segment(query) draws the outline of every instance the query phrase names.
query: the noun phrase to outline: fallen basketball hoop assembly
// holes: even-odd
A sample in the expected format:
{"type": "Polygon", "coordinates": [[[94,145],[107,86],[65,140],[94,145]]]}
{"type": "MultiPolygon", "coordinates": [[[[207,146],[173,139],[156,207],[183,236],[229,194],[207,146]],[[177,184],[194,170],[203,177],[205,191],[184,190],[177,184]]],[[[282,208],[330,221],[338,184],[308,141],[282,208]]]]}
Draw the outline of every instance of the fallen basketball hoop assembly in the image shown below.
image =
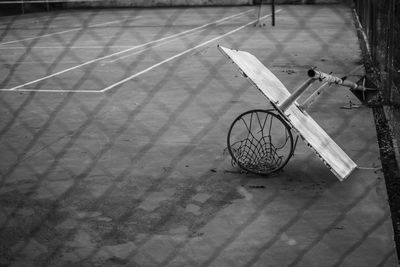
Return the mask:
{"type": "Polygon", "coordinates": [[[299,135],[314,152],[335,175],[341,181],[347,178],[357,167],[356,163],[349,157],[309,115],[306,110],[318,97],[327,85],[336,84],[347,87],[363,102],[373,97],[377,92],[372,83],[364,78],[356,83],[321,72],[315,69],[309,69],[308,74],[309,78],[291,94],[276,76],[255,57],[248,52],[229,49],[218,45],[221,52],[230,59],[238,67],[240,71],[270,102],[273,108],[268,110],[258,109],[245,112],[237,117],[230,126],[227,138],[227,146],[233,163],[243,170],[248,172],[265,175],[281,170],[288,162],[293,155],[299,135]],[[313,82],[318,80],[324,83],[314,91],[302,105],[296,101],[310,86],[313,82]],[[293,129],[297,134],[297,138],[293,139],[293,129]]]}

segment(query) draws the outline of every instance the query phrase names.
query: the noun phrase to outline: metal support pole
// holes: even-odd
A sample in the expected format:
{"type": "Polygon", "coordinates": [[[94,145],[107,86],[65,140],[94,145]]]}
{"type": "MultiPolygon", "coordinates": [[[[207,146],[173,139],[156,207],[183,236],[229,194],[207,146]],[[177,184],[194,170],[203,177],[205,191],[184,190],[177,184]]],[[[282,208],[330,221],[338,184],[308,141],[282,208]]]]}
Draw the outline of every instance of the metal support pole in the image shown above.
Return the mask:
{"type": "Polygon", "coordinates": [[[264,1],[260,0],[260,3],[258,8],[257,17],[257,23],[256,21],[255,26],[259,26],[260,24],[260,18],[261,14],[262,2],[264,1]]]}
{"type": "Polygon", "coordinates": [[[342,86],[349,87],[351,92],[362,102],[367,104],[377,96],[379,92],[376,87],[366,76],[361,79],[356,83],[349,81],[344,78],[340,78],[318,71],[314,69],[310,69],[308,72],[308,76],[314,79],[331,84],[337,84],[342,86]]]}
{"type": "Polygon", "coordinates": [[[284,111],[296,101],[306,89],[308,89],[311,84],[316,80],[312,78],[310,78],[302,84],[299,88],[295,90],[295,92],[288,97],[283,103],[278,106],[282,111],[284,111]]]}
{"type": "Polygon", "coordinates": [[[308,72],[308,76],[313,79],[317,79],[323,82],[332,83],[333,83],[344,86],[349,87],[353,89],[359,89],[364,90],[365,88],[353,82],[334,76],[319,71],[314,69],[310,69],[308,72]]]}
{"type": "Polygon", "coordinates": [[[271,9],[272,17],[272,26],[275,26],[275,0],[272,0],[271,7],[272,11],[271,9]]]}
{"type": "Polygon", "coordinates": [[[320,97],[322,93],[330,84],[329,84],[325,82],[312,93],[300,106],[302,109],[306,110],[320,97]]]}
{"type": "MultiPolygon", "coordinates": [[[[322,95],[323,91],[333,84],[331,84],[327,82],[323,82],[321,86],[320,86],[303,102],[300,106],[302,109],[306,110],[322,95]]],[[[359,66],[353,69],[347,76],[350,76],[357,72],[364,67],[363,65],[359,65],[359,66]]],[[[364,79],[364,83],[365,85],[365,81],[364,79]]]]}

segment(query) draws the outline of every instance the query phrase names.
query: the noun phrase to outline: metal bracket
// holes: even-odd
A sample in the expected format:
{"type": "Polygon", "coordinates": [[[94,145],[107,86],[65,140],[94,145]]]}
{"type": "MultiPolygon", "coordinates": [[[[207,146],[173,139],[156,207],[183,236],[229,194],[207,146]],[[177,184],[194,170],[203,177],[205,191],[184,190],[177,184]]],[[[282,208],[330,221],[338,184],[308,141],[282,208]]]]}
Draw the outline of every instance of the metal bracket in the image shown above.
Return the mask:
{"type": "Polygon", "coordinates": [[[357,83],[358,87],[350,90],[363,104],[367,104],[376,97],[379,92],[378,88],[377,87],[367,76],[363,76],[357,83]]]}

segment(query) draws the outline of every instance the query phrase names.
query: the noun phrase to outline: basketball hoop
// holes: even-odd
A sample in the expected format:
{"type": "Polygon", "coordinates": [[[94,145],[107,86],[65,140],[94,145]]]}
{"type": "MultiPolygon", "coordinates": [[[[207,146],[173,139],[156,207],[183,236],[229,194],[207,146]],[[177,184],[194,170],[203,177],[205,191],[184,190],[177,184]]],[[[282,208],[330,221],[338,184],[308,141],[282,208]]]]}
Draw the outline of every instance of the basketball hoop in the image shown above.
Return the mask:
{"type": "Polygon", "coordinates": [[[263,110],[257,109],[245,112],[240,115],[234,120],[229,129],[227,138],[228,150],[232,158],[232,164],[248,172],[265,175],[281,170],[287,163],[292,156],[295,148],[290,126],[282,119],[282,117],[273,110],[263,110]]]}
{"type": "Polygon", "coordinates": [[[218,45],[221,52],[229,58],[238,67],[240,72],[269,100],[274,110],[250,110],[238,116],[233,122],[228,132],[227,143],[233,163],[243,170],[253,173],[266,175],[281,170],[288,162],[293,155],[297,141],[293,142],[292,130],[294,130],[317,155],[322,161],[335,175],[341,181],[347,178],[357,167],[356,163],[347,155],[305,110],[316,100],[327,85],[334,84],[349,87],[352,92],[361,99],[366,100],[378,92],[374,86],[368,86],[365,79],[361,82],[356,83],[349,81],[345,77],[341,78],[312,69],[308,71],[309,78],[291,94],[278,78],[254,56],[247,52],[229,49],[218,45]],[[324,82],[301,106],[296,100],[316,81],[324,82]]]}

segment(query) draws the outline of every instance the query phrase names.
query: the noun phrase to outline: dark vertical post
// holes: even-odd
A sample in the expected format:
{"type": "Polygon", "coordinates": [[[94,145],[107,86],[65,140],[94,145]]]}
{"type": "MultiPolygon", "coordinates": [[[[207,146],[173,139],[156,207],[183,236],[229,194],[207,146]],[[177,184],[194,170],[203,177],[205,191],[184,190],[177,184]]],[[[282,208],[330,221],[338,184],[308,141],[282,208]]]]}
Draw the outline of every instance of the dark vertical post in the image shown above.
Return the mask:
{"type": "Polygon", "coordinates": [[[379,4],[380,5],[379,1],[370,0],[369,15],[369,39],[371,50],[373,61],[376,65],[379,59],[378,56],[379,51],[378,46],[378,40],[379,34],[378,23],[379,17],[378,10],[376,10],[380,8],[379,4]]]}
{"type": "Polygon", "coordinates": [[[275,26],[275,0],[272,0],[271,6],[272,12],[272,26],[275,26]]]}
{"type": "Polygon", "coordinates": [[[260,21],[261,11],[263,0],[260,0],[259,5],[258,11],[257,14],[257,23],[256,21],[255,26],[260,26],[260,21]]]}
{"type": "Polygon", "coordinates": [[[395,1],[389,1],[389,14],[388,18],[387,45],[387,55],[386,70],[388,74],[387,81],[387,99],[385,99],[387,103],[390,103],[393,99],[393,94],[392,90],[394,69],[394,32],[395,10],[395,1]]]}

